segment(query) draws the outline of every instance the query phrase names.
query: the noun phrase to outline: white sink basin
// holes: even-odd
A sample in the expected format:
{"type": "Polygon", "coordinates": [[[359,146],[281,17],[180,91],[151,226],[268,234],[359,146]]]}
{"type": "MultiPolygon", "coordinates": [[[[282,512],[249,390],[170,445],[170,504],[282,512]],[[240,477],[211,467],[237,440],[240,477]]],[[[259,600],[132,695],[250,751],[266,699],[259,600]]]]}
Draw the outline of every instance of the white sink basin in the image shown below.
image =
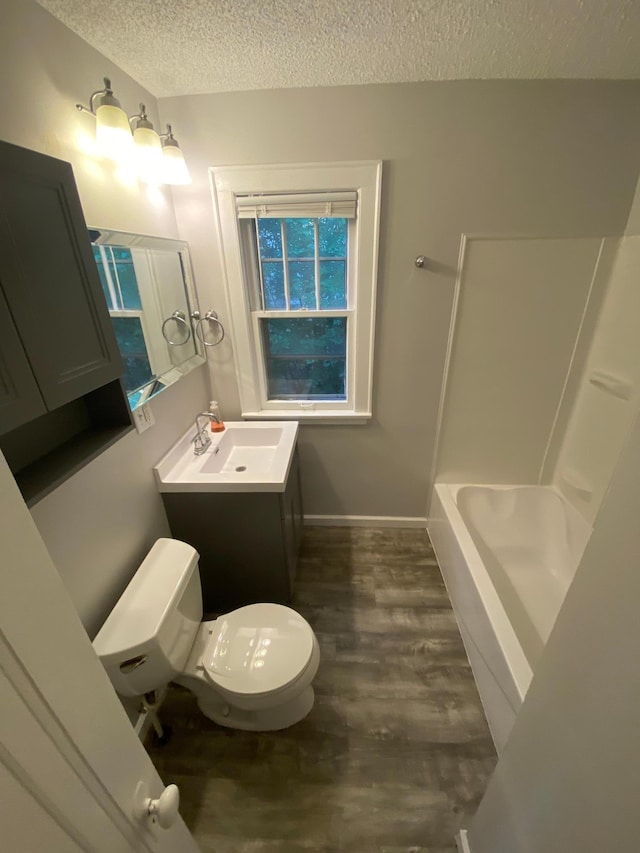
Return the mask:
{"type": "Polygon", "coordinates": [[[154,471],[160,492],[245,492],[284,491],[295,446],[299,423],[294,421],[262,422],[226,422],[224,431],[220,433],[210,433],[212,443],[202,455],[195,455],[192,440],[195,435],[195,426],[191,427],[160,461],[154,471]]]}

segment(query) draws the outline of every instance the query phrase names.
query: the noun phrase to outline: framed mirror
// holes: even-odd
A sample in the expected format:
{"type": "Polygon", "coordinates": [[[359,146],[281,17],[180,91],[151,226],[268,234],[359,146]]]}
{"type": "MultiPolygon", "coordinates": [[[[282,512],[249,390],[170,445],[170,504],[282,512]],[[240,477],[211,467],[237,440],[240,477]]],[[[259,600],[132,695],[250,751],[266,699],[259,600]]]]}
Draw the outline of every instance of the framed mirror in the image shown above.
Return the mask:
{"type": "Polygon", "coordinates": [[[123,380],[131,409],[138,407],[205,361],[201,338],[195,334],[199,309],[187,244],[181,241],[90,227],[89,234],[98,271],[125,367],[123,380]]]}

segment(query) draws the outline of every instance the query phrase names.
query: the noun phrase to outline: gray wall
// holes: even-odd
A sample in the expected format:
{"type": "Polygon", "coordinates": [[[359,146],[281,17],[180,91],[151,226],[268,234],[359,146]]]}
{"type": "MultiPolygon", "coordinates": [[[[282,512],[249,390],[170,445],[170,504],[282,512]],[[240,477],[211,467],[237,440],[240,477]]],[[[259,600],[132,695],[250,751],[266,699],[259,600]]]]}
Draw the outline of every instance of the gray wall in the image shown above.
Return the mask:
{"type": "Polygon", "coordinates": [[[618,464],[585,554],[559,615],[510,738],[468,833],[473,853],[595,853],[638,849],[637,785],[640,762],[638,666],[640,655],[640,629],[638,623],[638,602],[640,598],[640,528],[637,517],[640,504],[640,424],[639,420],[618,464]]]}
{"type": "MultiPolygon", "coordinates": [[[[156,120],[156,99],[31,0],[4,0],[0,30],[0,138],[72,162],[88,224],[167,237],[178,236],[170,193],[166,189],[149,192],[120,174],[108,163],[91,156],[90,143],[96,133],[92,117],[76,112],[75,102],[86,102],[91,92],[101,88],[103,75],[110,76],[125,109],[134,113],[140,100],[145,101],[152,119],[156,120]]],[[[187,427],[193,415],[209,399],[206,372],[203,368],[164,392],[151,405],[157,424],[141,436],[131,433],[34,507],[32,515],[89,634],[95,633],[155,538],[169,533],[166,520],[150,467],[187,427]]]]}
{"type": "MultiPolygon", "coordinates": [[[[474,81],[248,92],[160,99],[162,118],[171,118],[195,180],[192,186],[174,198],[180,234],[190,242],[203,303],[213,306],[227,319],[220,253],[216,246],[207,168],[212,165],[369,159],[384,159],[382,224],[374,379],[374,421],[366,426],[303,427],[301,441],[305,511],[310,514],[420,517],[425,516],[442,374],[461,233],[558,237],[599,237],[623,232],[634,193],[640,159],[640,83],[632,82],[550,81],[546,82],[474,81]],[[432,259],[431,272],[416,271],[412,260],[423,252],[432,259]]],[[[211,352],[212,383],[227,419],[240,413],[231,341],[211,352]]]]}

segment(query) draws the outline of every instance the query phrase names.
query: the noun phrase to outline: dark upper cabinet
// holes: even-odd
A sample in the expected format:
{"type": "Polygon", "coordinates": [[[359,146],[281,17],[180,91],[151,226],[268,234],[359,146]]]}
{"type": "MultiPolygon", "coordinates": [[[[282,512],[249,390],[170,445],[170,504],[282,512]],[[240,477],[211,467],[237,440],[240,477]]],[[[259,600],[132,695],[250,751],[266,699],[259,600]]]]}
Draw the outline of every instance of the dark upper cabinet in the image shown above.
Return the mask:
{"type": "Polygon", "coordinates": [[[70,164],[0,141],[0,284],[4,297],[0,303],[2,338],[0,345],[0,435],[46,411],[51,411],[83,396],[118,378],[122,373],[122,364],[89,242],[83,214],[70,164]]]}

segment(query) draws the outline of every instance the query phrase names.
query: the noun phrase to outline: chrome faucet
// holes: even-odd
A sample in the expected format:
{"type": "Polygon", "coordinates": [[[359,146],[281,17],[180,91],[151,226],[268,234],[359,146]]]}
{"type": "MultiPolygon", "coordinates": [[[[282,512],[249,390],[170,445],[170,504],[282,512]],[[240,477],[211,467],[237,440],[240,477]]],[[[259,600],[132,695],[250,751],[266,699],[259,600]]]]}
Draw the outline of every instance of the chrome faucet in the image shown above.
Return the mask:
{"type": "Polygon", "coordinates": [[[196,434],[192,440],[194,447],[194,454],[199,455],[203,454],[211,444],[211,439],[207,431],[208,426],[210,425],[211,421],[220,422],[218,417],[212,413],[208,412],[204,412],[196,415],[195,420],[196,434]],[[207,425],[201,427],[199,422],[201,418],[207,418],[207,425]]]}

